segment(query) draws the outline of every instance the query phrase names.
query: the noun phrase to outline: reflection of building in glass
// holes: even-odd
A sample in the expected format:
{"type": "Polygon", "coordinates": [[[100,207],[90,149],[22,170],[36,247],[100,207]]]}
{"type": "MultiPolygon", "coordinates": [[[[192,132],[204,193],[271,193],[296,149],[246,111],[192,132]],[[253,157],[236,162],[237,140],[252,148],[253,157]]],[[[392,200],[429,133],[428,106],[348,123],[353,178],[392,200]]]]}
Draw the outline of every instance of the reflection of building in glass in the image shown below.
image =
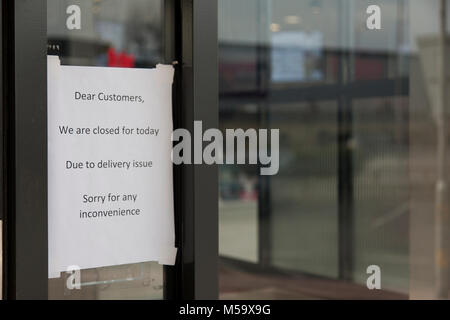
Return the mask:
{"type": "Polygon", "coordinates": [[[322,35],[318,32],[314,32],[310,34],[299,31],[300,32],[287,31],[289,32],[277,32],[272,34],[271,53],[272,57],[271,64],[271,82],[288,82],[315,81],[322,80],[323,77],[321,48],[322,46],[322,35]]]}
{"type": "MultiPolygon", "coordinates": [[[[220,208],[220,248],[224,268],[228,272],[244,261],[254,261],[245,267],[268,271],[267,282],[277,272],[321,277],[320,285],[330,288],[341,285],[343,281],[360,285],[348,287],[349,297],[356,298],[370,297],[370,293],[363,291],[367,277],[366,268],[373,264],[380,265],[383,276],[382,285],[384,298],[433,297],[437,285],[434,278],[436,267],[434,253],[438,249],[434,241],[435,231],[443,224],[434,218],[436,171],[436,128],[431,115],[433,101],[439,94],[426,86],[440,81],[429,79],[429,73],[439,73],[432,61],[439,61],[435,51],[425,59],[421,45],[429,35],[438,42],[440,1],[378,1],[382,11],[382,29],[375,31],[366,29],[366,9],[371,1],[293,1],[241,1],[220,1],[219,17],[220,61],[220,121],[222,127],[271,127],[280,129],[280,173],[274,177],[260,178],[249,168],[222,168],[220,188],[241,188],[238,170],[257,179],[258,198],[251,207],[237,196],[222,197],[220,208]],[[239,220],[240,230],[252,240],[235,242],[229,235],[239,220]],[[252,251],[253,259],[247,259],[248,253],[252,251]]],[[[283,285],[275,284],[274,295],[303,298],[308,290],[314,291],[319,284],[314,281],[290,286],[292,291],[281,289],[283,285]]],[[[250,285],[240,287],[243,293],[247,289],[256,296],[262,293],[250,285]]],[[[233,291],[224,283],[223,297],[234,297],[233,291]]],[[[321,297],[345,297],[325,290],[321,297]]],[[[253,297],[249,292],[235,297],[253,297]]]]}
{"type": "Polygon", "coordinates": [[[161,62],[162,55],[161,36],[162,38],[161,16],[162,4],[161,0],[134,0],[128,1],[112,0],[92,1],[86,0],[70,1],[48,0],[48,38],[49,44],[59,44],[59,50],[52,53],[59,54],[63,59],[63,64],[70,64],[75,62],[85,65],[96,65],[129,67],[130,65],[138,67],[149,67],[161,62]],[[81,29],[75,32],[71,32],[64,27],[67,18],[66,9],[69,4],[79,5],[81,9],[81,29]],[[111,63],[111,49],[116,54],[119,60],[123,60],[124,63],[111,63]]]}

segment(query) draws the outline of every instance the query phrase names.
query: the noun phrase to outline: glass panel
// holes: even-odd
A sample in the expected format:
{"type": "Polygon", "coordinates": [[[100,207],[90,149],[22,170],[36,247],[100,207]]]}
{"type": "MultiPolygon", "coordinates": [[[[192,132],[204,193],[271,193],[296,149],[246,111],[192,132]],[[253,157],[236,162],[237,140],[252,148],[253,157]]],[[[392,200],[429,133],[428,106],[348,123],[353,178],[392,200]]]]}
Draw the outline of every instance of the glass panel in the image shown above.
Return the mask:
{"type": "Polygon", "coordinates": [[[275,266],[283,269],[294,270],[336,278],[338,274],[338,237],[338,204],[336,183],[337,179],[337,106],[335,101],[318,101],[304,102],[300,101],[296,103],[273,103],[270,111],[271,127],[280,129],[280,170],[278,174],[272,177],[270,183],[272,211],[271,222],[271,263],[275,266]]]}
{"type": "MultiPolygon", "coordinates": [[[[151,68],[162,61],[164,45],[162,34],[163,12],[163,0],[130,0],[126,1],[114,0],[47,0],[48,53],[60,56],[62,65],[151,68]],[[81,30],[68,30],[66,23],[68,16],[65,11],[69,5],[78,5],[81,10],[81,30]]],[[[161,265],[151,262],[91,269],[81,271],[81,290],[69,290],[66,286],[67,274],[63,274],[57,279],[49,279],[49,299],[163,299],[163,269],[161,265]]]]}
{"type": "MultiPolygon", "coordinates": [[[[391,0],[265,0],[255,1],[221,0],[219,8],[220,75],[220,123],[223,127],[238,128],[244,125],[241,120],[252,110],[253,128],[280,129],[280,169],[277,175],[266,177],[256,175],[254,179],[258,181],[257,206],[252,208],[252,219],[239,207],[219,205],[221,253],[220,297],[226,299],[246,298],[315,299],[449,299],[449,259],[450,255],[448,189],[448,91],[450,45],[448,40],[450,9],[449,0],[391,0]],[[367,283],[374,266],[380,269],[380,290],[369,290],[367,283]],[[222,248],[252,246],[258,254],[256,259],[248,251],[230,257],[222,248]],[[241,234],[257,227],[257,240],[232,236],[232,224],[241,234]]],[[[220,175],[220,185],[230,180],[229,176],[220,175]]]]}
{"type": "Polygon", "coordinates": [[[408,292],[409,278],[408,257],[409,245],[408,241],[409,233],[409,183],[408,160],[408,124],[407,120],[408,100],[400,96],[357,99],[353,101],[354,132],[355,150],[353,154],[354,172],[353,178],[354,190],[355,236],[354,252],[355,266],[354,274],[355,280],[362,284],[366,283],[367,277],[365,272],[367,267],[375,260],[383,271],[383,284],[385,288],[404,292],[408,292]]]}
{"type": "MultiPolygon", "coordinates": [[[[220,196],[219,201],[220,218],[219,231],[219,251],[222,256],[232,258],[253,262],[258,262],[258,256],[258,180],[259,178],[255,166],[250,166],[224,165],[220,167],[219,175],[220,179],[219,192],[220,196]],[[242,241],[238,242],[232,240],[238,236],[242,241]]],[[[223,123],[223,130],[228,127],[228,123],[233,124],[239,122],[242,128],[251,127],[255,127],[254,114],[250,113],[244,118],[241,114],[238,120],[231,113],[227,122],[223,123]]]]}
{"type": "MultiPolygon", "coordinates": [[[[244,129],[258,127],[261,107],[253,98],[261,89],[260,81],[262,53],[260,46],[261,37],[266,35],[258,24],[261,19],[258,9],[262,2],[258,0],[249,0],[244,2],[240,2],[241,10],[235,11],[236,1],[220,1],[219,20],[219,29],[221,40],[219,58],[220,64],[219,68],[220,72],[219,82],[222,96],[219,105],[221,116],[220,128],[223,130],[236,127],[244,129]],[[235,17],[241,23],[237,30],[229,16],[235,17]],[[242,102],[234,98],[242,94],[251,98],[242,102]]],[[[220,182],[219,187],[219,251],[222,256],[252,262],[258,262],[258,234],[259,230],[258,215],[258,207],[259,177],[255,166],[222,165],[219,171],[220,182]],[[234,241],[240,237],[244,241],[234,241]]]]}

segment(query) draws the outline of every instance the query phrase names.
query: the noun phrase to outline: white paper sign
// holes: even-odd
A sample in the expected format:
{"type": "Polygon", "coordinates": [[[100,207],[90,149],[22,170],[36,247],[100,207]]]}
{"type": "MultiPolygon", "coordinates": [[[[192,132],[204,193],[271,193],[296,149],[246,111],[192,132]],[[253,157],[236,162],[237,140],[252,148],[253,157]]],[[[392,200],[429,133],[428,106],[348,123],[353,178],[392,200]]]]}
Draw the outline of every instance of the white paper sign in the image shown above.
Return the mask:
{"type": "Polygon", "coordinates": [[[48,56],[48,133],[49,277],[59,277],[60,272],[65,272],[69,266],[77,265],[81,269],[153,261],[157,261],[161,264],[174,265],[176,254],[174,228],[173,188],[171,155],[172,111],[172,84],[174,71],[172,66],[159,65],[154,69],[137,69],[61,66],[58,56],[48,56]]]}

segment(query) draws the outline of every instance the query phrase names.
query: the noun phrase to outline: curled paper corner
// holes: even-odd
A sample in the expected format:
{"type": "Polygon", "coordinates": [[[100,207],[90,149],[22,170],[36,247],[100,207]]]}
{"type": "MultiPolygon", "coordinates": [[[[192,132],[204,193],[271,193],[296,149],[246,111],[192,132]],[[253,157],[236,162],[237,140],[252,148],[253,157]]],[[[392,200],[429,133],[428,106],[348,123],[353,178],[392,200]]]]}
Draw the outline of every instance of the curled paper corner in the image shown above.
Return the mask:
{"type": "Polygon", "coordinates": [[[165,78],[171,83],[173,83],[174,74],[175,70],[173,65],[169,64],[158,64],[156,65],[156,69],[159,73],[160,72],[165,75],[165,78]]]}
{"type": "Polygon", "coordinates": [[[158,261],[159,264],[162,265],[168,265],[172,266],[175,265],[176,260],[177,252],[178,249],[175,247],[169,247],[164,249],[164,255],[162,255],[158,261]]]}
{"type": "Polygon", "coordinates": [[[165,70],[173,70],[174,68],[172,64],[163,64],[159,63],[156,65],[156,69],[165,70]]]}
{"type": "Polygon", "coordinates": [[[61,277],[61,273],[58,271],[50,270],[49,268],[48,274],[48,278],[51,279],[59,278],[61,277]]]}
{"type": "Polygon", "coordinates": [[[55,64],[60,65],[61,61],[60,62],[60,57],[57,55],[47,55],[47,60],[49,64],[55,64]]]}

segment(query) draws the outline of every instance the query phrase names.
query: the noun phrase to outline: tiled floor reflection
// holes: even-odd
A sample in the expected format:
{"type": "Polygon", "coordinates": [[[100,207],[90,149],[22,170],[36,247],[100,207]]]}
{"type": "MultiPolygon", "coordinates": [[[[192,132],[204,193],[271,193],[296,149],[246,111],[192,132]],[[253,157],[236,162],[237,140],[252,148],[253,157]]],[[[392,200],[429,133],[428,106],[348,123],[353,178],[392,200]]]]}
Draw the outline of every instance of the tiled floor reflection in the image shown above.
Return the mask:
{"type": "Polygon", "coordinates": [[[334,280],[304,275],[290,275],[278,274],[274,272],[264,273],[251,271],[246,271],[226,262],[221,262],[219,273],[220,299],[229,300],[237,300],[241,299],[258,300],[280,299],[287,300],[305,300],[336,299],[344,300],[363,299],[377,299],[400,300],[409,299],[406,295],[385,291],[369,290],[363,286],[339,280],[334,280]]]}

